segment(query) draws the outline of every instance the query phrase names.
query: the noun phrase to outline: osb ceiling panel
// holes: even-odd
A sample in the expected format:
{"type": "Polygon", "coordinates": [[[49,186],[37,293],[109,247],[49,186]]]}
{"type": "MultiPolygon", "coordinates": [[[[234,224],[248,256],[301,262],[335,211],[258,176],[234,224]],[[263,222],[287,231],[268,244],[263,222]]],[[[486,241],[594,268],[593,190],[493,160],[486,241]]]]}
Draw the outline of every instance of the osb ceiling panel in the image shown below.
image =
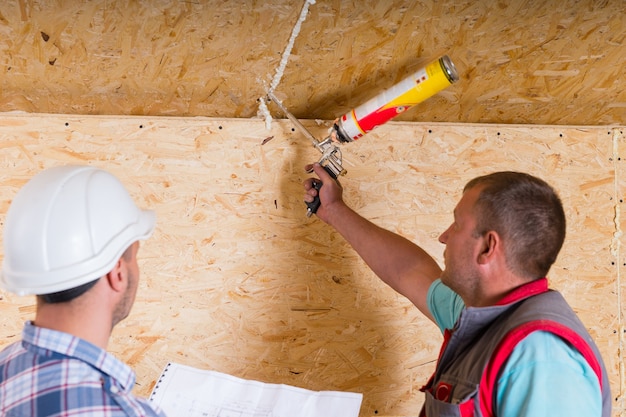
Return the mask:
{"type": "Polygon", "coordinates": [[[4,0],[0,6],[0,111],[89,114],[200,116],[248,118],[260,116],[259,98],[265,96],[272,81],[278,81],[275,92],[298,118],[332,120],[444,54],[450,55],[462,77],[458,83],[400,116],[400,120],[441,122],[594,125],[621,124],[626,121],[625,69],[626,7],[625,0],[375,1],[325,0],[204,1],[26,0],[4,0]],[[297,36],[291,36],[295,26],[301,27],[297,36]]]}

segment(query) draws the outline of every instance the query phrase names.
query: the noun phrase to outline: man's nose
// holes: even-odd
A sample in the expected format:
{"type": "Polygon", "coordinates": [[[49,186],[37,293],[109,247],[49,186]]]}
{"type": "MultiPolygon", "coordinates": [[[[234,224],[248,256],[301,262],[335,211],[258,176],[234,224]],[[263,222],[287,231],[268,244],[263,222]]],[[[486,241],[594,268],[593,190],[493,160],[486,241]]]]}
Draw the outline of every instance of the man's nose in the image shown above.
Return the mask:
{"type": "Polygon", "coordinates": [[[449,228],[442,233],[440,235],[438,239],[439,242],[443,244],[446,244],[447,240],[447,236],[448,234],[449,228]]]}

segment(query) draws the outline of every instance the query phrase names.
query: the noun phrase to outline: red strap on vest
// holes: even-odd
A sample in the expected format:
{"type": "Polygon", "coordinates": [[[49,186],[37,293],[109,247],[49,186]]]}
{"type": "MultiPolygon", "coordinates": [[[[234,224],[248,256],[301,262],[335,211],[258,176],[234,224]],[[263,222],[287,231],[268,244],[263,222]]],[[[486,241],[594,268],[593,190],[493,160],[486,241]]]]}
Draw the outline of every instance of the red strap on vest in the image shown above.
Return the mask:
{"type": "Polygon", "coordinates": [[[538,330],[550,332],[560,337],[569,343],[580,352],[587,361],[597,376],[602,390],[602,369],[593,351],[586,341],[578,334],[571,329],[559,323],[548,320],[538,320],[526,323],[510,331],[501,341],[494,351],[491,358],[488,363],[481,379],[479,396],[481,411],[484,417],[494,417],[495,391],[497,383],[497,379],[501,371],[513,350],[518,343],[531,333],[538,330]]]}

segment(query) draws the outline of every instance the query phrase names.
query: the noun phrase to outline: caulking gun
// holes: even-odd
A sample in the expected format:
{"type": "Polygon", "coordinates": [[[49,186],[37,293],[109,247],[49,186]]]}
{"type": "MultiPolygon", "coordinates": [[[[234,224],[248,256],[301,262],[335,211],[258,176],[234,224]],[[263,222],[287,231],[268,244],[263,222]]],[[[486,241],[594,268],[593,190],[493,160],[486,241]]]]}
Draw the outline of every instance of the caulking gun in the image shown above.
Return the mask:
{"type": "MultiPolygon", "coordinates": [[[[322,141],[317,140],[284,106],[272,93],[268,93],[269,100],[275,102],[280,109],[313,144],[322,154],[319,163],[335,180],[347,171],[342,167],[342,158],[341,151],[337,144],[357,140],[376,127],[383,124],[407,110],[411,107],[423,101],[459,80],[458,74],[454,65],[448,56],[444,55],[388,89],[361,105],[346,113],[335,121],[328,136],[322,141]]],[[[316,212],[320,205],[319,196],[312,202],[307,204],[307,218],[316,212]]],[[[315,182],[315,188],[319,190],[323,184],[319,182],[315,182]]]]}

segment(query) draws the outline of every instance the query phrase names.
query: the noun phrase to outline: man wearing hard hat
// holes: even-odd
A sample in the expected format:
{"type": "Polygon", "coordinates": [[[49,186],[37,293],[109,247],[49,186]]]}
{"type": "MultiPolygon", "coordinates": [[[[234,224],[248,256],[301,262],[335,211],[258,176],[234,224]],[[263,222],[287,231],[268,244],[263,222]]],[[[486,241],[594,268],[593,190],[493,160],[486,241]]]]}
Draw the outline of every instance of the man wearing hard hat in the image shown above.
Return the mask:
{"type": "Polygon", "coordinates": [[[18,192],[7,213],[4,231],[4,257],[0,282],[2,288],[20,295],[34,294],[38,297],[35,321],[25,323],[21,340],[9,346],[0,353],[0,416],[96,415],[117,416],[153,416],[164,415],[146,400],[135,397],[131,392],[135,381],[135,373],[127,366],[105,351],[114,326],[128,315],[134,301],[139,277],[137,254],[140,240],[145,240],[152,234],[155,224],[155,212],[138,209],[120,181],[108,172],[90,166],[64,166],[45,170],[34,177],[18,192]]]}

